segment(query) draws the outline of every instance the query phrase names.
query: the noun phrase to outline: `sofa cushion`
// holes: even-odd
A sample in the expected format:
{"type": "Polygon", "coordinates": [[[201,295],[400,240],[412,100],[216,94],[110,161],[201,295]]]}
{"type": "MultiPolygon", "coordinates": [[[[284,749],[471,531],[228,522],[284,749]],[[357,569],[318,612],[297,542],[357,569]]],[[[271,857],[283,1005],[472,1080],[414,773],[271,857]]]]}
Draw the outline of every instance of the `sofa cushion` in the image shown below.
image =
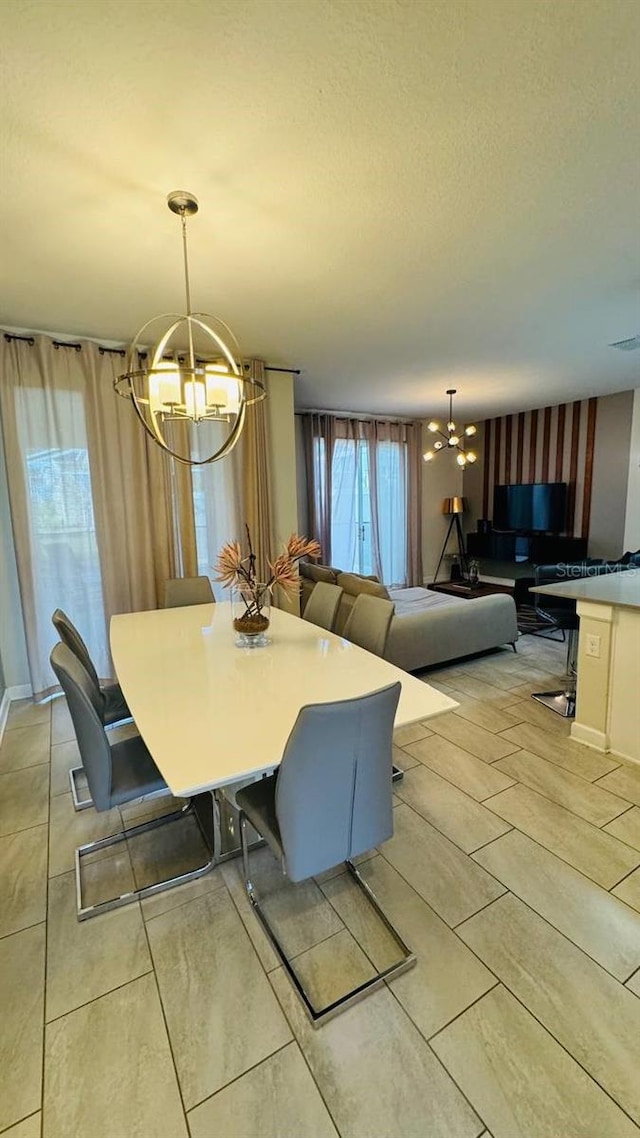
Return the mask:
{"type": "Polygon", "coordinates": [[[363,593],[383,598],[384,599],[389,599],[389,593],[385,586],[370,577],[365,577],[355,574],[341,572],[338,574],[337,583],[347,594],[355,597],[363,593]]]}
{"type": "Polygon", "coordinates": [[[313,564],[309,562],[299,562],[300,575],[315,583],[320,582],[333,584],[337,583],[338,572],[331,567],[319,564],[313,564]]]}
{"type": "Polygon", "coordinates": [[[338,573],[337,583],[343,590],[343,595],[341,599],[335,623],[334,630],[338,635],[342,635],[346,622],[357,596],[361,594],[366,594],[390,600],[389,594],[385,586],[368,578],[353,573],[338,573]]]}

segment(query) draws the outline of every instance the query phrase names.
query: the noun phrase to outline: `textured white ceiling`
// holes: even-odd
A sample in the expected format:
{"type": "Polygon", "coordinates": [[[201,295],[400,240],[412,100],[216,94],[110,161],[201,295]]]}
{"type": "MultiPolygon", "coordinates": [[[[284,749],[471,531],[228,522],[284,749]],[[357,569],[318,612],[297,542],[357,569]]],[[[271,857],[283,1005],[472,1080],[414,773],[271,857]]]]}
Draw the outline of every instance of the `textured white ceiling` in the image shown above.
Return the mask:
{"type": "Polygon", "coordinates": [[[163,204],[168,190],[185,187],[200,197],[201,211],[189,225],[194,306],[224,317],[246,352],[304,370],[295,384],[299,406],[427,415],[443,411],[447,386],[458,387],[458,414],[481,416],[640,385],[640,354],[615,352],[606,344],[640,332],[640,113],[638,0],[125,0],[0,0],[3,78],[0,222],[1,324],[126,341],[150,315],[183,307],[179,223],[163,204]]]}

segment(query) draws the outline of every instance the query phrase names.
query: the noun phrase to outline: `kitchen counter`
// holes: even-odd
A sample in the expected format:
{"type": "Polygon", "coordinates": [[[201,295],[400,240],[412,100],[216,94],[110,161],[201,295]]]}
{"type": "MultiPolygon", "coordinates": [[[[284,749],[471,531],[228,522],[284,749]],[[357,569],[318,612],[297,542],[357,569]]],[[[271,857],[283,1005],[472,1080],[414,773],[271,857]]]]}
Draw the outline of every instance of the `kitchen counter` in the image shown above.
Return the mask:
{"type": "Polygon", "coordinates": [[[536,588],[531,591],[575,600],[579,619],[576,714],[571,730],[571,738],[595,748],[640,763],[640,731],[638,727],[638,706],[640,702],[640,570],[633,569],[623,572],[554,583],[536,588]]]}
{"type": "Polygon", "coordinates": [[[530,591],[542,594],[548,594],[598,604],[612,605],[635,609],[640,609],[640,569],[633,569],[622,572],[609,573],[598,576],[581,578],[573,581],[564,581],[537,587],[532,587],[530,591]]]}

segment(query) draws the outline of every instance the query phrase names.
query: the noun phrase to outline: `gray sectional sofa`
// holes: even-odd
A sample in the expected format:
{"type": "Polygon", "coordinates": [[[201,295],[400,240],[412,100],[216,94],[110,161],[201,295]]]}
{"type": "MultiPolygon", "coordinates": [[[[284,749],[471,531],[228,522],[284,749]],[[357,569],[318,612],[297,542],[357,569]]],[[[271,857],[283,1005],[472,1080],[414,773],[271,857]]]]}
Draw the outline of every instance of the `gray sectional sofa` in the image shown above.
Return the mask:
{"type": "Polygon", "coordinates": [[[385,656],[392,663],[408,671],[415,671],[454,659],[516,642],[518,636],[515,603],[509,595],[499,594],[473,599],[455,597],[422,588],[387,589],[375,578],[346,573],[332,567],[303,563],[300,567],[302,578],[301,609],[302,613],[316,581],[324,581],[337,585],[343,589],[335,630],[340,635],[357,594],[364,593],[391,599],[395,606],[385,656]]]}

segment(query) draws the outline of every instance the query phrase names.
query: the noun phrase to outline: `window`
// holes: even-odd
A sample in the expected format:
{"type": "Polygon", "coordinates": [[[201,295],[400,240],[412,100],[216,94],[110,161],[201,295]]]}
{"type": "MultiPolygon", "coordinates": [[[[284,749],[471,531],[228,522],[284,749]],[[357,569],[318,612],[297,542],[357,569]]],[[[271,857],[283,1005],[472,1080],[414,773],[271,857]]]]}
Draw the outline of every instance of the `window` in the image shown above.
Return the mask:
{"type": "MultiPolygon", "coordinates": [[[[219,551],[225,543],[242,537],[240,512],[240,494],[238,466],[235,450],[226,460],[191,468],[198,572],[211,578],[219,551]]],[[[220,426],[215,423],[200,424],[199,432],[192,432],[192,457],[198,457],[216,440],[204,439],[203,426],[211,435],[220,426]]],[[[218,600],[228,599],[221,587],[213,584],[213,588],[218,600]]]]}
{"type": "MultiPolygon", "coordinates": [[[[331,468],[330,530],[332,563],[344,570],[366,575],[377,574],[388,585],[407,584],[407,444],[401,440],[354,437],[337,437],[334,443],[331,468]]],[[[320,493],[324,498],[326,478],[326,439],[317,436],[314,440],[315,471],[320,477],[320,493]]]]}
{"type": "Polygon", "coordinates": [[[111,672],[104,607],[102,582],[94,516],[83,399],[78,392],[60,391],[52,401],[39,389],[22,389],[17,394],[17,423],[25,466],[25,494],[31,556],[35,627],[47,656],[56,639],[50,616],[57,607],[63,608],[79,628],[100,675],[108,676],[111,672]],[[59,445],[50,446],[53,437],[59,445]]]}

